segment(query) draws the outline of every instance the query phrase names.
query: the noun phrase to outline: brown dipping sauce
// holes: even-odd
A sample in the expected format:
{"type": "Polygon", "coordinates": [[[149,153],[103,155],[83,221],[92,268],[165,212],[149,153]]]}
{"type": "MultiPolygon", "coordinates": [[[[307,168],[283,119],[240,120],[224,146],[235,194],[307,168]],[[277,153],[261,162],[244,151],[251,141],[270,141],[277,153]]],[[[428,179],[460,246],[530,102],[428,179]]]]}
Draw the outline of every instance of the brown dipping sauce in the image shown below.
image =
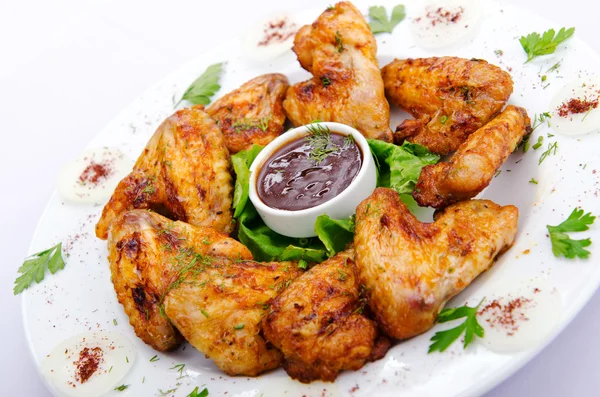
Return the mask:
{"type": "Polygon", "coordinates": [[[321,127],[320,131],[287,143],[280,148],[263,164],[257,179],[257,193],[261,200],[270,207],[285,210],[296,211],[311,208],[327,202],[338,195],[347,188],[359,172],[362,165],[362,154],[360,149],[353,139],[321,127]]]}

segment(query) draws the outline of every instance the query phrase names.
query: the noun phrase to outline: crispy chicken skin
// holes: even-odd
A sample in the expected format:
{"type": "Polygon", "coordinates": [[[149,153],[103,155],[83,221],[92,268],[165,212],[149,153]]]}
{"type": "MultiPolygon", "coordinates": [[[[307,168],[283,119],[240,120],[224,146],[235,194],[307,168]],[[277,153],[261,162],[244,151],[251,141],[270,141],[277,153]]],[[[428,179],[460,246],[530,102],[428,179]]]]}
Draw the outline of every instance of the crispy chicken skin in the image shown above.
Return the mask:
{"type": "Polygon", "coordinates": [[[434,223],[420,223],[400,200],[399,195],[391,189],[377,188],[373,194],[357,207],[354,243],[360,283],[365,286],[367,301],[380,327],[388,336],[399,339],[406,339],[425,332],[433,326],[437,315],[447,301],[465,288],[482,272],[488,269],[499,255],[513,244],[517,230],[518,210],[515,206],[500,206],[488,200],[463,201],[448,207],[442,212],[437,212],[434,223]]]}
{"type": "Polygon", "coordinates": [[[252,255],[244,245],[209,227],[194,227],[182,222],[174,222],[156,213],[145,210],[133,210],[119,214],[111,226],[108,239],[109,260],[112,280],[119,301],[123,306],[137,335],[147,344],[160,351],[166,351],[174,348],[182,341],[181,337],[161,311],[160,306],[164,296],[182,268],[199,255],[222,256],[234,258],[251,259],[252,255]]]}
{"type": "Polygon", "coordinates": [[[270,301],[284,290],[289,283],[301,273],[296,263],[284,262],[261,263],[252,261],[238,261],[222,258],[203,258],[190,267],[175,283],[165,299],[165,312],[184,337],[197,349],[215,362],[218,367],[229,375],[255,376],[265,371],[281,366],[282,356],[278,350],[265,341],[261,334],[260,324],[264,315],[268,310],[270,301]]]}
{"type": "Polygon", "coordinates": [[[474,197],[487,187],[498,170],[526,134],[531,132],[530,120],[525,109],[509,105],[503,112],[487,124],[468,137],[466,141],[461,144],[456,152],[446,161],[424,167],[421,172],[413,196],[419,205],[437,208],[442,208],[456,202],[474,197]]]}
{"type": "Polygon", "coordinates": [[[293,378],[306,383],[316,380],[334,381],[341,370],[358,370],[368,361],[378,359],[384,356],[390,344],[388,339],[379,337],[377,327],[374,322],[362,314],[358,283],[355,274],[354,251],[349,249],[315,266],[292,283],[283,293],[273,300],[270,312],[263,318],[263,330],[265,337],[284,353],[284,369],[293,378]]]}
{"type": "Polygon", "coordinates": [[[288,79],[283,74],[265,74],[247,82],[237,89],[227,94],[208,107],[206,111],[213,119],[217,120],[225,138],[225,143],[230,153],[233,154],[250,148],[253,144],[266,145],[282,133],[286,117],[283,108],[283,100],[289,85],[288,79]]]}
{"type": "Polygon", "coordinates": [[[221,131],[212,118],[205,113],[201,105],[177,111],[159,126],[135,164],[133,171],[119,183],[111,198],[104,208],[100,219],[96,226],[96,236],[106,240],[109,226],[119,214],[132,209],[152,209],[165,214],[174,219],[183,221],[196,226],[209,226],[228,234],[233,228],[231,208],[232,200],[232,179],[229,168],[229,156],[221,131]]]}
{"type": "Polygon", "coordinates": [[[413,115],[416,119],[406,120],[397,127],[394,137],[395,143],[400,144],[405,140],[423,145],[433,152],[444,155],[457,150],[459,146],[472,133],[484,125],[501,111],[513,90],[513,83],[509,74],[498,67],[490,64],[483,60],[470,60],[454,57],[435,57],[415,59],[395,60],[381,69],[386,94],[390,101],[413,115]]]}
{"type": "Polygon", "coordinates": [[[389,105],[384,94],[383,82],[376,57],[376,41],[362,14],[350,2],[341,2],[323,12],[313,24],[302,27],[296,35],[293,48],[302,67],[314,75],[313,79],[289,87],[283,106],[289,119],[296,126],[310,123],[315,120],[340,122],[354,127],[368,138],[392,141],[392,136],[389,126],[389,105]]]}

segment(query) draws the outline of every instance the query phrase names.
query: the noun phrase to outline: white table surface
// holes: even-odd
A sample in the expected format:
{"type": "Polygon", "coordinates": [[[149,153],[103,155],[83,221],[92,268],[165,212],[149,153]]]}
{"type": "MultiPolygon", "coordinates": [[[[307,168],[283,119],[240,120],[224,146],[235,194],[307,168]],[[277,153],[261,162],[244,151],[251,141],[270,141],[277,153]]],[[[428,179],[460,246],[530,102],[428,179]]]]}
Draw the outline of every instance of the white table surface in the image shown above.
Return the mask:
{"type": "MultiPolygon", "coordinates": [[[[328,0],[307,0],[286,4],[276,0],[231,1],[182,0],[159,2],[147,0],[30,0],[14,1],[0,0],[0,164],[1,182],[6,190],[0,193],[2,258],[0,269],[0,308],[4,321],[0,333],[3,348],[0,354],[0,396],[49,396],[35,369],[24,337],[20,298],[12,296],[12,286],[18,268],[27,252],[30,239],[46,203],[55,187],[55,179],[60,166],[81,152],[94,135],[119,112],[151,85],[199,54],[217,46],[221,42],[239,35],[259,17],[270,10],[283,9],[290,10],[329,5],[328,0]]],[[[600,352],[600,293],[596,293],[589,303],[574,320],[543,352],[520,371],[490,392],[486,397],[511,396],[600,396],[600,376],[597,371],[600,352]]],[[[509,0],[557,22],[555,27],[576,26],[578,35],[600,53],[596,19],[600,6],[587,0],[509,0]]]]}

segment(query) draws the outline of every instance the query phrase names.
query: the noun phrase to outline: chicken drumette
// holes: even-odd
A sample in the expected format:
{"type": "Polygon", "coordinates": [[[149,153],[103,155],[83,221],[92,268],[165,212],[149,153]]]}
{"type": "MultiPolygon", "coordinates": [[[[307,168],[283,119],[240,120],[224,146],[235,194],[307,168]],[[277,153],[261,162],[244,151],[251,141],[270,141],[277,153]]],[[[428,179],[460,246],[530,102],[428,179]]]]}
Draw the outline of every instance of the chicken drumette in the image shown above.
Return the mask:
{"type": "Polygon", "coordinates": [[[531,131],[530,120],[524,108],[509,105],[501,114],[471,135],[467,139],[447,161],[425,166],[420,173],[419,179],[413,192],[413,196],[419,205],[437,208],[442,208],[458,201],[469,199],[475,196],[488,186],[498,169],[515,149],[524,136],[531,131]]]}
{"type": "Polygon", "coordinates": [[[513,244],[517,230],[518,210],[513,206],[500,206],[488,200],[463,201],[448,207],[442,212],[437,212],[433,223],[421,223],[412,215],[394,190],[378,187],[373,194],[358,206],[356,216],[356,228],[354,240],[359,281],[365,288],[365,295],[376,320],[384,332],[393,338],[406,339],[424,332],[432,327],[439,312],[447,301],[465,288],[482,272],[488,269],[499,255],[513,244]]]}
{"type": "Polygon", "coordinates": [[[97,238],[106,239],[110,225],[121,213],[133,209],[151,209],[164,214],[173,219],[184,221],[196,226],[210,226],[221,232],[229,233],[233,228],[231,208],[232,200],[232,178],[230,173],[229,154],[225,145],[223,135],[213,119],[203,111],[202,105],[180,110],[165,120],[159,127],[146,146],[136,163],[132,172],[120,182],[111,198],[104,208],[100,219],[96,226],[97,238]]]}
{"type": "Polygon", "coordinates": [[[484,125],[501,111],[513,90],[513,83],[509,74],[498,67],[490,64],[483,60],[473,59],[469,60],[455,57],[430,58],[395,60],[381,69],[386,94],[390,101],[413,115],[415,119],[403,121],[397,128],[393,140],[399,145],[405,140],[423,145],[433,152],[444,155],[456,150],[469,135],[484,125]]]}
{"type": "Polygon", "coordinates": [[[375,323],[362,314],[363,304],[359,298],[359,287],[355,273],[354,250],[349,249],[315,266],[292,283],[283,293],[273,300],[270,310],[263,320],[264,336],[284,354],[284,368],[290,376],[303,382],[309,382],[319,379],[332,382],[341,370],[357,370],[367,362],[383,357],[389,347],[389,340],[379,336],[375,323]]]}
{"type": "Polygon", "coordinates": [[[174,222],[156,213],[145,210],[133,210],[119,214],[110,227],[108,242],[109,260],[111,272],[111,278],[119,301],[123,306],[138,337],[155,349],[161,351],[172,350],[183,340],[162,311],[162,303],[166,294],[184,269],[204,257],[222,257],[251,259],[252,255],[245,246],[233,239],[208,227],[194,227],[182,222],[174,222]]]}
{"type": "Polygon", "coordinates": [[[265,74],[247,82],[237,89],[227,94],[209,106],[206,111],[213,119],[217,120],[225,139],[225,143],[230,153],[233,154],[250,148],[253,144],[266,145],[282,133],[286,117],[282,105],[285,93],[289,86],[287,78],[281,74],[265,74]]]}
{"type": "Polygon", "coordinates": [[[302,27],[296,35],[293,48],[302,67],[314,75],[313,79],[293,85],[288,89],[284,106],[287,115],[294,125],[304,125],[315,120],[340,122],[356,128],[368,138],[392,141],[392,136],[389,126],[389,105],[384,94],[383,82],[376,57],[376,41],[362,14],[350,2],[341,2],[328,8],[313,24],[302,27]]]}

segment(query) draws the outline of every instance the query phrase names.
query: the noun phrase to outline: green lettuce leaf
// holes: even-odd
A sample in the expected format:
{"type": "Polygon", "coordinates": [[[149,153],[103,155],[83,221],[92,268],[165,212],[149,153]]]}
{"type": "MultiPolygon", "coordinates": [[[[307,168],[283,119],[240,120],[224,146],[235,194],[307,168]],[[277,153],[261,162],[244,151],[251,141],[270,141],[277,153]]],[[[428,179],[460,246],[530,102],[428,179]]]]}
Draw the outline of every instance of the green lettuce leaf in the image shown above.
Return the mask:
{"type": "Polygon", "coordinates": [[[304,260],[312,263],[324,261],[327,256],[327,252],[322,242],[317,238],[294,238],[281,235],[272,230],[266,226],[258,214],[252,203],[247,202],[245,207],[241,215],[238,219],[239,226],[238,235],[239,241],[246,245],[253,255],[255,260],[261,261],[286,260],[304,260]]]}
{"type": "Polygon", "coordinates": [[[251,149],[247,150],[241,151],[231,157],[233,167],[236,177],[233,201],[234,215],[235,218],[240,217],[248,200],[249,182],[250,173],[249,168],[256,157],[264,147],[257,145],[253,145],[251,149]]]}
{"type": "Polygon", "coordinates": [[[421,145],[405,142],[400,146],[377,140],[368,140],[369,145],[375,158],[378,169],[378,187],[390,187],[395,190],[400,194],[412,194],[422,168],[426,165],[438,163],[440,157],[421,145]]]}
{"type": "Polygon", "coordinates": [[[345,249],[348,244],[353,241],[354,233],[354,215],[347,219],[343,220],[333,219],[326,215],[321,215],[316,220],[314,228],[318,238],[319,238],[326,248],[328,256],[332,256],[345,249]]]}

